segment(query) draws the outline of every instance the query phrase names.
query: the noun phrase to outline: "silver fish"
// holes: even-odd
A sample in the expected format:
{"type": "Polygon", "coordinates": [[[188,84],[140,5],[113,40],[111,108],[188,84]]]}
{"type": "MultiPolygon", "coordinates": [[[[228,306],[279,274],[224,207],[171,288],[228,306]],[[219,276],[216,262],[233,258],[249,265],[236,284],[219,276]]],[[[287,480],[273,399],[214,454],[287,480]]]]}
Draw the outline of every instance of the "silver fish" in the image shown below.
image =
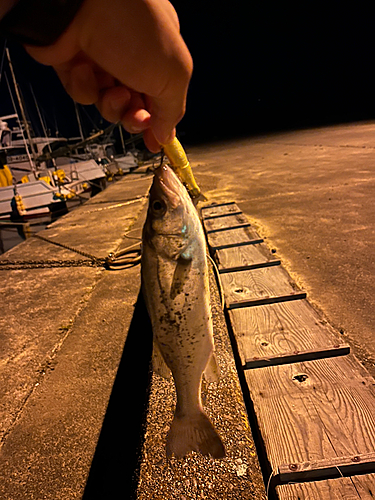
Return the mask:
{"type": "Polygon", "coordinates": [[[214,350],[212,321],[209,294],[208,273],[204,233],[196,210],[185,188],[170,167],[163,165],[156,170],[149,196],[149,204],[147,217],[143,230],[142,257],[142,288],[152,325],[154,338],[154,370],[165,376],[172,372],[176,388],[177,402],[174,417],[167,437],[166,456],[184,457],[193,450],[217,458],[225,457],[225,450],[222,441],[203,409],[201,398],[201,385],[203,372],[208,381],[217,380],[218,372],[214,350]]]}

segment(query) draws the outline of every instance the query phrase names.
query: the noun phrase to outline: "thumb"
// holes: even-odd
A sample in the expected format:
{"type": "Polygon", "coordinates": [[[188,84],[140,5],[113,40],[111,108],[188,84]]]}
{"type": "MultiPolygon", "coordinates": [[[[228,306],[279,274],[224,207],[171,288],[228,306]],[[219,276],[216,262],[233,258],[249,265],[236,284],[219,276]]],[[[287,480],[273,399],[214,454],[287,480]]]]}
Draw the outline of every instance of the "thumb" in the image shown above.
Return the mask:
{"type": "Polygon", "coordinates": [[[185,114],[187,94],[193,67],[192,58],[185,45],[183,44],[183,50],[181,50],[181,55],[179,63],[174,68],[170,68],[169,74],[161,92],[156,95],[148,94],[146,100],[150,114],[150,127],[155,137],[160,144],[167,144],[171,142],[175,136],[175,128],[185,114]]]}
{"type": "Polygon", "coordinates": [[[186,106],[186,98],[187,88],[183,90],[174,84],[171,89],[165,89],[162,95],[156,98],[150,98],[150,120],[149,125],[157,141],[161,144],[168,144],[173,141],[175,134],[175,128],[185,114],[186,106]]]}
{"type": "Polygon", "coordinates": [[[152,114],[150,120],[150,128],[156,140],[160,145],[164,145],[168,144],[172,142],[175,136],[175,127],[179,120],[175,123],[164,119],[163,117],[156,116],[152,114]]]}

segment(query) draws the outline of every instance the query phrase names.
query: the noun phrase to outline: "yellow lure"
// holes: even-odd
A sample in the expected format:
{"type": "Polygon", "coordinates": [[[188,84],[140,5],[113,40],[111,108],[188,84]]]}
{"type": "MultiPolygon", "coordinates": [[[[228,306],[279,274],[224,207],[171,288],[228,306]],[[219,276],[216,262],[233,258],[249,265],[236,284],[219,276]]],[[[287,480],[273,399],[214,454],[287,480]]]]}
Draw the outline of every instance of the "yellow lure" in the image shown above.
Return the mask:
{"type": "Polygon", "coordinates": [[[198,186],[193,175],[191,167],[185,152],[181,144],[176,137],[175,137],[171,143],[167,144],[162,144],[164,152],[168,158],[172,168],[179,177],[183,183],[187,188],[190,194],[193,199],[198,198],[201,194],[200,188],[198,186]]]}

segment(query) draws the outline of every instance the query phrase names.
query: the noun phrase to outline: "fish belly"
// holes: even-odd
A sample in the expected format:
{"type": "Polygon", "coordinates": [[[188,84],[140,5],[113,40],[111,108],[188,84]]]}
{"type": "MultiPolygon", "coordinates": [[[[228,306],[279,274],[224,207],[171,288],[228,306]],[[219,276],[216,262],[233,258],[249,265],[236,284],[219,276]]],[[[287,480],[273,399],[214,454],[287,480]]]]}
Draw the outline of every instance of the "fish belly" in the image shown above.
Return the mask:
{"type": "Polygon", "coordinates": [[[160,279],[156,280],[158,285],[152,298],[156,299],[153,305],[151,314],[154,336],[164,359],[166,363],[171,370],[175,380],[177,391],[179,382],[184,381],[184,385],[190,381],[196,385],[200,381],[209,359],[213,351],[213,338],[208,286],[206,271],[196,271],[194,269],[190,271],[189,278],[181,289],[179,294],[172,299],[168,293],[159,284],[160,279]]]}

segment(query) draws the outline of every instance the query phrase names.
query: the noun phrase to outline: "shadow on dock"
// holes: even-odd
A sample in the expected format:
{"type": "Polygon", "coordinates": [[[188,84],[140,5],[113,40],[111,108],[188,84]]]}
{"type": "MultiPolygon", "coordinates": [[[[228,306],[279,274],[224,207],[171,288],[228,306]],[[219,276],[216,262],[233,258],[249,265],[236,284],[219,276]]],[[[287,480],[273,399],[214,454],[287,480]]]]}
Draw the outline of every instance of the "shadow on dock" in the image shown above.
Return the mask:
{"type": "Polygon", "coordinates": [[[130,500],[136,497],[136,492],[143,439],[143,428],[145,420],[148,401],[151,372],[152,334],[151,325],[143,299],[140,292],[134,311],[123,353],[114,384],[84,493],[83,500],[125,497],[130,500]]]}

